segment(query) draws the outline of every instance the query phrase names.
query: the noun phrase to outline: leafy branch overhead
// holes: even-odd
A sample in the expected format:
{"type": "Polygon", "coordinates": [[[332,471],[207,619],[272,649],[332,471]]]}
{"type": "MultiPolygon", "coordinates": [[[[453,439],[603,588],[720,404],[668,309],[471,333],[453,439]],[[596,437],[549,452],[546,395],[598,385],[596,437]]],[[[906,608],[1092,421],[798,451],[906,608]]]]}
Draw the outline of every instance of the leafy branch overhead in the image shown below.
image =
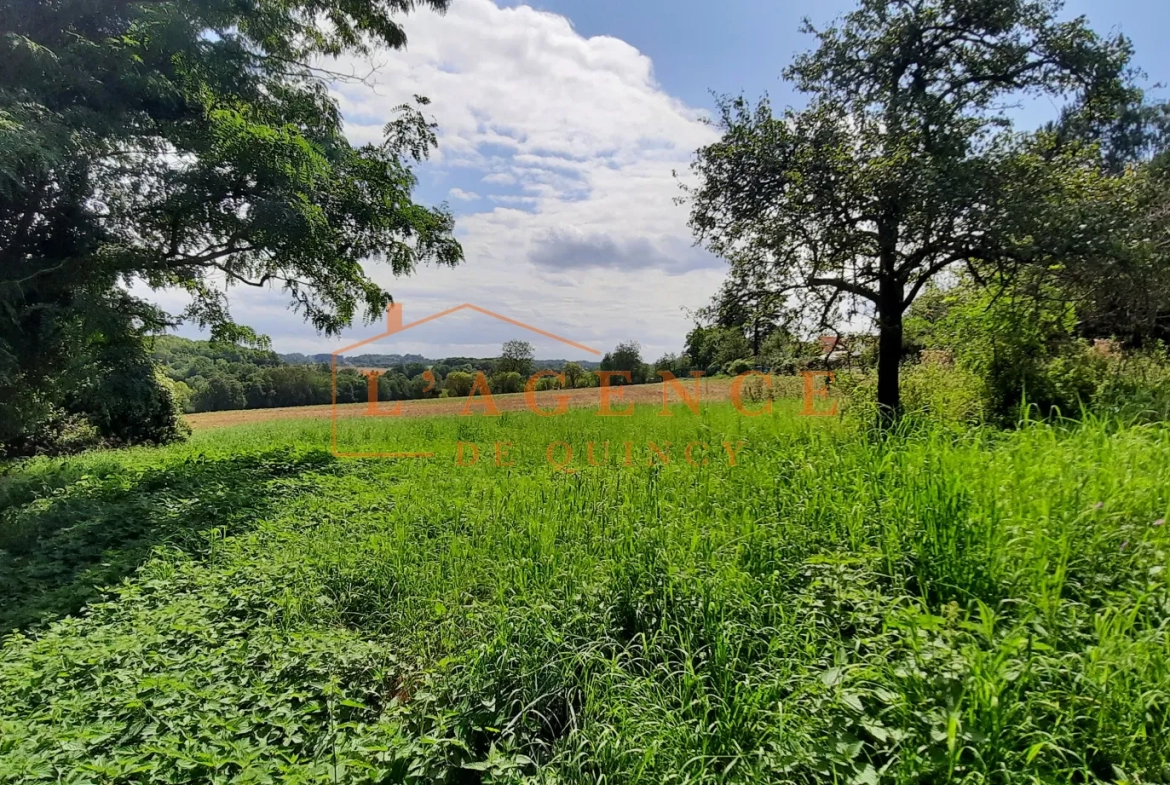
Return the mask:
{"type": "MultiPolygon", "coordinates": [[[[407,39],[398,17],[420,6],[445,11],[447,0],[254,0],[198,0],[182,3],[66,0],[7,7],[0,46],[5,66],[0,79],[0,343],[0,387],[13,390],[43,387],[56,370],[34,368],[31,360],[78,349],[56,346],[54,322],[85,322],[85,301],[96,307],[112,291],[140,280],[153,287],[179,287],[193,295],[187,316],[225,340],[255,335],[234,323],[225,294],[225,286],[280,286],[295,309],[319,330],[335,334],[361,314],[374,319],[391,298],[368,274],[369,263],[382,263],[395,275],[408,274],[424,262],[454,266],[463,259],[449,210],[415,204],[412,164],[425,158],[438,141],[421,97],[398,108],[379,142],[355,146],[349,142],[328,83],[342,77],[322,67],[330,56],[369,52],[376,46],[402,47],[407,39]]],[[[142,331],[147,322],[130,318],[123,330],[142,331]]]]}

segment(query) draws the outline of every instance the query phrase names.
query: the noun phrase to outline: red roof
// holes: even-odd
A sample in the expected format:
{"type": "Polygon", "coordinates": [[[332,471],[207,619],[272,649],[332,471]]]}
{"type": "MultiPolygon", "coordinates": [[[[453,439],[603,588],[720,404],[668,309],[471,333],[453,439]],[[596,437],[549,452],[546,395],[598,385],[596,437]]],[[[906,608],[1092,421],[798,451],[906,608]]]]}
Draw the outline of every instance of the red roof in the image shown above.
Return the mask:
{"type": "Polygon", "coordinates": [[[843,348],[844,342],[834,335],[824,335],[819,338],[823,353],[828,354],[839,348],[843,348]]]}

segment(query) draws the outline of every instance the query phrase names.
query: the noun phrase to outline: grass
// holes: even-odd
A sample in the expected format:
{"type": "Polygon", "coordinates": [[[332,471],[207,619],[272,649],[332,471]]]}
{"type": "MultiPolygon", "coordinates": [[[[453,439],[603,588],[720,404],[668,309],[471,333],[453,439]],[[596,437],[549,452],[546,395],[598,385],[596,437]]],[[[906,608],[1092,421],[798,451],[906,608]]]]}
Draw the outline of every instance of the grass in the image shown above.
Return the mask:
{"type": "Polygon", "coordinates": [[[577,782],[1162,782],[1170,780],[1170,584],[1166,572],[1170,499],[1170,428],[1092,421],[1066,426],[1031,424],[1012,432],[921,426],[875,441],[833,418],[803,418],[780,402],[772,415],[748,419],[721,403],[671,417],[598,418],[583,410],[547,420],[530,416],[345,421],[338,439],[344,448],[434,451],[433,460],[337,460],[328,454],[329,422],[292,421],[198,433],[187,445],[30,462],[11,469],[0,484],[0,593],[6,627],[0,671],[0,781],[577,782]],[[456,465],[458,441],[480,445],[475,466],[456,465]],[[502,465],[496,466],[495,443],[512,444],[502,465]],[[119,582],[102,602],[94,585],[119,582]]]}

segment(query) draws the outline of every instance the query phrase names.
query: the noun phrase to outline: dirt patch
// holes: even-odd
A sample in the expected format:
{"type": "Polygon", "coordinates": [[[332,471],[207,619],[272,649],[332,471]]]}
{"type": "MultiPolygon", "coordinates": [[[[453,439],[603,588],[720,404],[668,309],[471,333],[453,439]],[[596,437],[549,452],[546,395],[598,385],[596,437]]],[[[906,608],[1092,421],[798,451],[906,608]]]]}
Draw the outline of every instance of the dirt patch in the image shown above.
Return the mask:
{"type": "MultiPolygon", "coordinates": [[[[336,411],[338,419],[368,416],[368,404],[329,405],[211,412],[187,415],[186,419],[194,430],[200,431],[279,420],[302,419],[331,419],[336,411]]],[[[536,392],[536,403],[541,408],[552,412],[558,405],[558,397],[567,397],[570,408],[598,409],[602,392],[597,388],[536,392]]],[[[426,417],[459,415],[468,403],[465,398],[402,401],[402,417],[426,417]]],[[[616,412],[630,402],[638,406],[661,406],[663,401],[663,384],[647,384],[626,387],[611,392],[611,406],[616,412]]],[[[732,379],[703,379],[700,400],[704,402],[729,401],[732,379]]],[[[497,409],[503,412],[528,410],[525,394],[493,395],[497,409]]],[[[470,410],[477,414],[483,411],[482,399],[476,397],[470,410]]],[[[678,404],[682,399],[671,389],[668,400],[678,404]]],[[[387,411],[397,404],[385,402],[379,406],[387,411]]],[[[690,380],[685,383],[688,392],[694,388],[690,380]]]]}

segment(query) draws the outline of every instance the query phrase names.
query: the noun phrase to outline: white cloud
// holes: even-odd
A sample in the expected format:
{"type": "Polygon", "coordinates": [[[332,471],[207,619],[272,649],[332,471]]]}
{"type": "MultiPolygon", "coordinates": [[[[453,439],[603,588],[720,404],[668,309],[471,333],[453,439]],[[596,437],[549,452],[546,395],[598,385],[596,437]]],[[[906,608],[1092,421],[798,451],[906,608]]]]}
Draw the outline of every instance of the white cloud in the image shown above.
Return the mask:
{"type": "MultiPolygon", "coordinates": [[[[703,305],[724,276],[717,260],[692,245],[674,171],[684,172],[696,149],[716,138],[714,130],[702,122],[703,113],[668,95],[656,81],[650,59],[621,39],[579,36],[565,17],[525,7],[500,8],[491,0],[455,0],[445,17],[423,11],[404,19],[410,43],[406,51],[380,53],[372,59],[382,67],[365,83],[336,85],[336,93],[353,142],[376,140],[395,107],[415,94],[427,95],[439,126],[440,150],[422,170],[422,180],[475,185],[477,192],[450,186],[449,198],[465,202],[481,195],[493,209],[457,213],[457,230],[468,260],[457,269],[424,269],[411,278],[394,280],[377,267],[370,270],[406,306],[408,320],[467,300],[608,350],[619,340],[640,339],[649,355],[680,348],[689,323],[680,308],[703,305]]],[[[269,328],[278,347],[328,348],[290,313],[287,332],[269,328]]],[[[339,70],[366,73],[368,63],[345,61],[339,70]]],[[[434,354],[457,354],[457,347],[435,347],[434,354]]]]}
{"type": "Polygon", "coordinates": [[[506,172],[495,172],[482,177],[482,182],[490,184],[498,184],[509,185],[516,182],[516,178],[512,175],[506,172]]]}
{"type": "Polygon", "coordinates": [[[463,190],[463,189],[456,187],[450,190],[448,195],[454,199],[462,201],[472,201],[477,200],[481,197],[477,193],[463,190]]]}

